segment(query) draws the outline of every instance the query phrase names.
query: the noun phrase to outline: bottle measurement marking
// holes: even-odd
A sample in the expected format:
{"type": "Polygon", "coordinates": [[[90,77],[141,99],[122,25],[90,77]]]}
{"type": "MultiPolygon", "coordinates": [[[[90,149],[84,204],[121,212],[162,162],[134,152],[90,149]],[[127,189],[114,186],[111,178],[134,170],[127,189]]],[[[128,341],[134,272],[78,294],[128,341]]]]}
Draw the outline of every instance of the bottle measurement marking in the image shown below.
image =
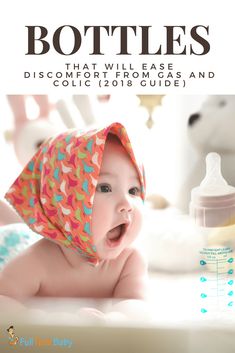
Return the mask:
{"type": "Polygon", "coordinates": [[[200,281],[202,284],[202,291],[200,296],[203,301],[205,306],[201,308],[201,313],[205,314],[206,313],[212,310],[214,310],[222,312],[227,310],[224,308],[231,309],[233,306],[233,300],[234,293],[233,289],[234,281],[232,278],[234,271],[231,267],[235,259],[231,255],[231,249],[227,248],[223,249],[205,249],[200,254],[205,256],[200,262],[200,264],[205,271],[200,277],[200,281]],[[222,253],[223,258],[220,257],[222,253]],[[209,252],[211,251],[213,255],[209,252]],[[203,290],[203,285],[205,287],[203,290]]]}

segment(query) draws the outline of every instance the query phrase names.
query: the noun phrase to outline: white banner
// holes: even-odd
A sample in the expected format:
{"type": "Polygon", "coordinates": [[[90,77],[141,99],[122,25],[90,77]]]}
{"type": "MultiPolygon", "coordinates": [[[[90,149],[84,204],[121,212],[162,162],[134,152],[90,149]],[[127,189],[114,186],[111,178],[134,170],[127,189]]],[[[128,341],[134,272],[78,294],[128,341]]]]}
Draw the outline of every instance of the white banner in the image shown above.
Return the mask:
{"type": "Polygon", "coordinates": [[[87,1],[83,3],[69,0],[65,3],[42,1],[38,4],[23,0],[19,2],[11,1],[4,4],[4,10],[1,15],[1,85],[5,93],[47,93],[53,91],[57,93],[113,93],[122,90],[135,93],[154,93],[205,94],[234,93],[235,61],[234,32],[234,20],[231,6],[232,2],[226,1],[220,4],[198,1],[194,4],[187,1],[168,2],[145,1],[141,3],[119,1],[112,3],[103,0],[98,2],[87,1]]]}

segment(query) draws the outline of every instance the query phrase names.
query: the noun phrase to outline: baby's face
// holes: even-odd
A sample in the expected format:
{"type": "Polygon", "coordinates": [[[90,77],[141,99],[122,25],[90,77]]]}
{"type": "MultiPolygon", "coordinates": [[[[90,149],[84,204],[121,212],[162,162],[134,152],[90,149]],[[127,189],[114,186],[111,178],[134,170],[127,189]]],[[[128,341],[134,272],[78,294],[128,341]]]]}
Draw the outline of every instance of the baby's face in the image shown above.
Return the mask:
{"type": "Polygon", "coordinates": [[[127,153],[119,141],[108,139],[105,146],[101,168],[95,195],[94,199],[92,221],[92,232],[94,239],[94,244],[101,259],[115,259],[124,249],[129,246],[137,236],[141,227],[142,219],[142,211],[143,203],[140,194],[141,187],[137,171],[127,153]]]}

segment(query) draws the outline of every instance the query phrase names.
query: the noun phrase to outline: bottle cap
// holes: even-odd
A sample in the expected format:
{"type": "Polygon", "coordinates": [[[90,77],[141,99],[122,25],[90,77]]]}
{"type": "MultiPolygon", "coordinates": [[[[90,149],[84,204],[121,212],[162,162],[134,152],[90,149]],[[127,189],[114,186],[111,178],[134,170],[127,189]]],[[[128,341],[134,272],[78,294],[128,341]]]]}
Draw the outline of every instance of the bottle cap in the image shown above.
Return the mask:
{"type": "Polygon", "coordinates": [[[218,153],[213,152],[206,155],[206,175],[199,186],[191,190],[190,214],[194,218],[197,225],[205,227],[217,227],[235,224],[235,188],[229,185],[223,177],[221,173],[221,159],[218,153]]]}

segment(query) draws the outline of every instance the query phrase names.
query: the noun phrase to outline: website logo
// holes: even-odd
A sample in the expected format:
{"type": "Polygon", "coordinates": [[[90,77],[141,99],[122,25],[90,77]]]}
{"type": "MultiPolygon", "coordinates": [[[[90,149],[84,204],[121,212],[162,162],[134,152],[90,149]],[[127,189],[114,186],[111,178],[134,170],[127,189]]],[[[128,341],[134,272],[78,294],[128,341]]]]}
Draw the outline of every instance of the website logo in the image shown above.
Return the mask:
{"type": "Polygon", "coordinates": [[[13,325],[11,325],[6,329],[8,336],[8,344],[12,346],[16,346],[29,347],[35,346],[39,347],[58,346],[66,348],[71,348],[73,344],[72,340],[68,338],[48,337],[43,337],[38,335],[34,337],[17,336],[15,332],[15,329],[13,325]]]}
{"type": "Polygon", "coordinates": [[[7,329],[8,335],[8,341],[9,345],[13,346],[17,344],[19,340],[19,339],[15,334],[14,330],[14,326],[12,325],[7,329]]]}

